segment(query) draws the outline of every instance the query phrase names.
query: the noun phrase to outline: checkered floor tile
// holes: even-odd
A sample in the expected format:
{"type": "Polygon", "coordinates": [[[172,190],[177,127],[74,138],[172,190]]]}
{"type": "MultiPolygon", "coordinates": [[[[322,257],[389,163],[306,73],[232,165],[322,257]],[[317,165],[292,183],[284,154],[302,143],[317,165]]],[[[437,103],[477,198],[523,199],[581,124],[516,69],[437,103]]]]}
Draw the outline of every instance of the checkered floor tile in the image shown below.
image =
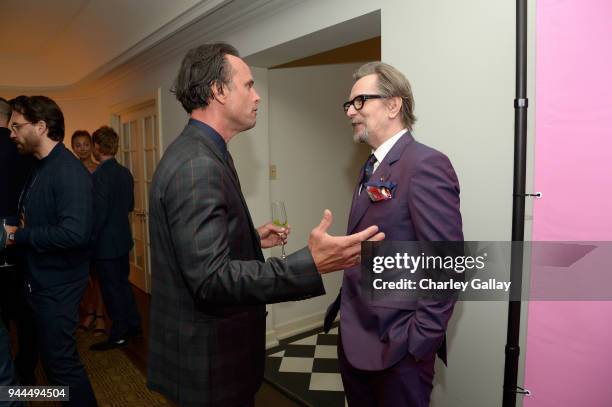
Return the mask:
{"type": "Polygon", "coordinates": [[[328,334],[322,333],[307,333],[282,341],[280,346],[270,350],[267,357],[265,374],[266,380],[292,398],[306,406],[319,407],[345,407],[346,405],[340,373],[338,368],[337,351],[337,344],[338,328],[334,327],[328,334]]]}

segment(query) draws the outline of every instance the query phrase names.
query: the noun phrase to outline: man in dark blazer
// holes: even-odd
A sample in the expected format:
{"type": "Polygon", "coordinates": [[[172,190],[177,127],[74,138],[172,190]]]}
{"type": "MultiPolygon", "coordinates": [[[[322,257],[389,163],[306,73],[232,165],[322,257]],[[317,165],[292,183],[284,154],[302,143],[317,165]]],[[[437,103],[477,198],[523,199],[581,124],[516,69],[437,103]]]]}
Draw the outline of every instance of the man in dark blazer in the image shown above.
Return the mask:
{"type": "Polygon", "coordinates": [[[39,351],[43,367],[50,384],[70,387],[70,401],[68,405],[95,406],[96,402],[91,385],[77,351],[75,333],[78,322],[78,308],[88,280],[89,264],[89,246],[93,221],[92,185],[89,173],[76,157],[63,146],[64,128],[64,118],[60,108],[53,100],[44,96],[19,96],[11,101],[12,113],[10,122],[11,138],[21,154],[31,154],[37,159],[34,170],[24,188],[19,203],[19,227],[4,227],[8,245],[15,245],[25,251],[25,263],[26,297],[32,311],[38,335],[39,351]]]}
{"type": "Polygon", "coordinates": [[[331,222],[331,213],[326,211],[320,225],[311,232],[307,247],[282,259],[272,257],[265,262],[261,249],[279,245],[289,231],[269,223],[257,229],[253,225],[227,145],[235,135],[254,126],[259,99],[250,70],[231,45],[220,43],[199,46],[189,51],[183,61],[174,86],[176,96],[191,117],[183,131],[165,152],[154,175],[149,197],[152,267],[151,330],[148,367],[148,387],[162,393],[182,406],[253,406],[254,398],[263,378],[264,359],[266,303],[304,299],[323,294],[324,290],[320,274],[358,264],[361,241],[373,237],[376,241],[384,238],[374,226],[352,236],[334,237],[325,233],[331,222]]]}
{"type": "MultiPolygon", "coordinates": [[[[12,320],[17,328],[18,351],[15,361],[15,368],[21,384],[32,386],[36,384],[34,372],[38,361],[38,357],[35,328],[23,288],[24,284],[24,269],[23,259],[13,247],[0,253],[0,264],[7,263],[12,266],[0,268],[0,314],[7,328],[12,320]]],[[[22,155],[18,153],[16,146],[10,139],[10,132],[8,125],[11,114],[11,110],[9,102],[0,97],[0,197],[0,219],[4,219],[8,225],[17,225],[18,219],[18,201],[24,186],[34,166],[35,159],[28,155],[22,155]]]]}
{"type": "MultiPolygon", "coordinates": [[[[378,225],[388,241],[463,241],[458,181],[450,161],[445,155],[416,141],[410,131],[415,120],[413,113],[414,102],[409,82],[398,70],[384,63],[367,63],[356,71],[349,101],[343,106],[354,128],[354,141],[366,143],[374,150],[361,172],[354,194],[349,218],[348,233],[359,231],[373,224],[378,225]]],[[[388,406],[421,407],[428,406],[432,387],[436,351],[445,362],[445,331],[454,307],[454,301],[412,300],[384,300],[370,301],[360,291],[360,266],[345,270],[341,293],[329,309],[325,319],[327,331],[340,309],[339,365],[349,406],[378,407],[388,406]]]]}
{"type": "Polygon", "coordinates": [[[93,155],[100,164],[92,175],[94,194],[94,217],[93,248],[94,268],[99,277],[101,290],[106,308],[112,323],[108,340],[94,344],[89,349],[96,351],[103,351],[126,345],[128,338],[141,334],[141,322],[135,302],[131,284],[128,279],[130,270],[129,255],[133,243],[128,214],[134,210],[134,182],[130,171],[116,161],[115,156],[118,149],[119,137],[111,127],[103,126],[92,133],[93,155]]]}

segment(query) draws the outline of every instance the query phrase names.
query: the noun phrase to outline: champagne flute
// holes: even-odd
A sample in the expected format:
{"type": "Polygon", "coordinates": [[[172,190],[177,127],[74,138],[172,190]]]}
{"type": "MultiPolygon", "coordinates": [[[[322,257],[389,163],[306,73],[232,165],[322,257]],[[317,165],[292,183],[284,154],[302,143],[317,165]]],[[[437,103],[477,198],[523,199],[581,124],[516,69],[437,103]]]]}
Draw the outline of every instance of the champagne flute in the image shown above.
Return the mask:
{"type": "MultiPolygon", "coordinates": [[[[278,226],[286,228],[288,224],[286,212],[285,205],[284,201],[275,201],[271,203],[271,206],[273,223],[278,226]]],[[[284,246],[285,246],[283,239],[281,247],[282,253],[281,257],[283,260],[286,258],[284,246]]],[[[279,234],[280,237],[283,238],[283,234],[279,234]]]]}
{"type": "MultiPolygon", "coordinates": [[[[12,264],[8,263],[7,258],[6,250],[4,250],[3,257],[4,257],[4,261],[3,264],[0,264],[0,268],[3,268],[15,266],[12,264]]],[[[7,224],[7,220],[6,218],[2,218],[2,227],[4,228],[7,224]]],[[[8,236],[7,237],[8,239],[8,236]]]]}

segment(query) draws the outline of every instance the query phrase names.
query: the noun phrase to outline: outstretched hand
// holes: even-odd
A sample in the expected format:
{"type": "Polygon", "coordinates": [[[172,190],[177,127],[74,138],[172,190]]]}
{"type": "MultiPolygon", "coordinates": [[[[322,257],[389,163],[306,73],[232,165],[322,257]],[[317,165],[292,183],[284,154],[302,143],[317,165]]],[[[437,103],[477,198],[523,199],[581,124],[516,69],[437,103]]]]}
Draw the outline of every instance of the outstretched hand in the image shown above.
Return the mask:
{"type": "Polygon", "coordinates": [[[361,242],[368,240],[373,241],[379,241],[383,240],[385,236],[383,232],[378,232],[378,227],[374,225],[358,233],[346,236],[331,236],[327,232],[332,223],[333,219],[331,211],[325,209],[321,223],[311,231],[308,243],[309,248],[313,257],[317,269],[321,274],[353,267],[361,262],[361,242]]]}

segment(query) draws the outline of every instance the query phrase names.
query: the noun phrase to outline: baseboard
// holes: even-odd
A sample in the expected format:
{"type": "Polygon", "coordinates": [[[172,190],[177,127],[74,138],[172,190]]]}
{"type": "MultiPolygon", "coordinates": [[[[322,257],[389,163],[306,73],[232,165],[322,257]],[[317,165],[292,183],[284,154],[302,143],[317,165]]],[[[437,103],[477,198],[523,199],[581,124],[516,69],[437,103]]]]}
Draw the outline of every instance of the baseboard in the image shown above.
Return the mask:
{"type": "Polygon", "coordinates": [[[276,335],[278,339],[285,339],[313,329],[319,328],[323,326],[325,311],[294,319],[275,326],[276,335]]]}
{"type": "MultiPolygon", "coordinates": [[[[275,326],[275,328],[266,332],[266,350],[279,345],[279,341],[314,329],[321,328],[324,322],[325,311],[319,312],[306,316],[294,319],[275,326]]],[[[334,322],[339,321],[340,317],[338,315],[334,322]]]]}
{"type": "Polygon", "coordinates": [[[265,348],[268,349],[278,346],[280,344],[278,339],[276,330],[270,330],[266,332],[265,344],[265,348]]]}

